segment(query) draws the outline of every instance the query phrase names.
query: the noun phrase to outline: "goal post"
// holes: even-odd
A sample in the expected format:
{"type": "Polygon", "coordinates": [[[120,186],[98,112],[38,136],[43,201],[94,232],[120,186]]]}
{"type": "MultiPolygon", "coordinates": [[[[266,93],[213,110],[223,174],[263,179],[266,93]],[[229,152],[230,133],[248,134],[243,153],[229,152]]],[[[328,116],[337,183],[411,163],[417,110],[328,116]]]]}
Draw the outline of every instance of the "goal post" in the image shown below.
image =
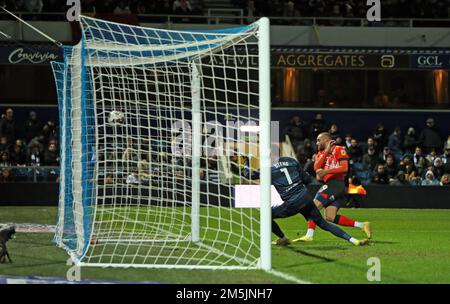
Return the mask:
{"type": "Polygon", "coordinates": [[[78,45],[65,48],[64,62],[52,62],[58,98],[61,125],[60,170],[60,187],[58,221],[54,240],[58,246],[64,248],[79,266],[205,269],[271,269],[271,222],[270,201],[271,195],[270,152],[271,140],[270,93],[270,57],[269,20],[265,18],[247,26],[228,29],[196,31],[176,31],[127,25],[81,16],[82,39],[78,45]],[[260,208],[239,208],[235,206],[235,185],[259,183],[260,208]],[[244,162],[246,158],[258,161],[260,180],[244,174],[244,162]],[[247,132],[244,126],[256,126],[256,131],[247,132]]]}

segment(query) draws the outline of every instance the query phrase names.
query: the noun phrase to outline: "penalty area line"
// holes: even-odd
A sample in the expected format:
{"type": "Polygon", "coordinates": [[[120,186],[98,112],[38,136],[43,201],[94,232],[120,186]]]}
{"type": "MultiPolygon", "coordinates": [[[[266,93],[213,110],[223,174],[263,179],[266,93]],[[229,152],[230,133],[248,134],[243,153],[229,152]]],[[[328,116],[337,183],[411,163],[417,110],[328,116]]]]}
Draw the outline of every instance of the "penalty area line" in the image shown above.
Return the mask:
{"type": "Polygon", "coordinates": [[[266,272],[275,276],[279,277],[288,281],[291,281],[298,284],[314,284],[311,282],[302,280],[292,275],[284,273],[283,272],[272,269],[272,270],[266,272]]]}

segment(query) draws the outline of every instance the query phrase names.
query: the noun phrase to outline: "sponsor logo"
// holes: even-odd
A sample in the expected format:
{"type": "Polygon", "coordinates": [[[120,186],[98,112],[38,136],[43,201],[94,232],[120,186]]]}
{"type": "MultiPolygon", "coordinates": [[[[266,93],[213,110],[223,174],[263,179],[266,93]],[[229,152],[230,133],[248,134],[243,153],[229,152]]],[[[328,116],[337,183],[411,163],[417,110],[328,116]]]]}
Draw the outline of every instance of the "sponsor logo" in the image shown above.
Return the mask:
{"type": "Polygon", "coordinates": [[[16,64],[26,62],[33,64],[41,64],[49,61],[53,61],[57,60],[59,56],[56,54],[51,52],[31,51],[25,51],[24,48],[18,48],[11,52],[8,58],[9,63],[14,64],[16,64]]]}
{"type": "Polygon", "coordinates": [[[443,63],[438,55],[423,55],[417,57],[417,63],[419,67],[434,67],[439,68],[443,67],[443,63]]]}
{"type": "Polygon", "coordinates": [[[381,59],[380,63],[381,67],[386,68],[393,68],[395,65],[395,57],[392,55],[384,55],[380,57],[382,58],[381,59]]]}

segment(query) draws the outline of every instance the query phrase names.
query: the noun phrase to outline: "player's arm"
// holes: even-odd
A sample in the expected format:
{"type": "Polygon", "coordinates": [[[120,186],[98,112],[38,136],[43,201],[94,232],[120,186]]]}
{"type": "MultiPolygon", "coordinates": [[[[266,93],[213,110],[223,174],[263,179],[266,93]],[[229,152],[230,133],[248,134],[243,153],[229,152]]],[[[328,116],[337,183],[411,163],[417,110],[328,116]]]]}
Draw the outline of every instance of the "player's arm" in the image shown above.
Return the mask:
{"type": "Polygon", "coordinates": [[[323,169],[326,163],[327,156],[331,153],[332,150],[335,143],[335,141],[334,140],[330,140],[323,151],[323,153],[317,153],[319,154],[314,164],[314,169],[316,172],[320,169],[323,169]]]}
{"type": "Polygon", "coordinates": [[[338,158],[339,166],[335,168],[329,169],[323,169],[318,171],[317,174],[319,178],[321,178],[326,175],[329,174],[337,174],[342,173],[344,174],[348,172],[349,164],[349,158],[345,148],[343,148],[336,152],[340,154],[336,157],[338,158]]]}
{"type": "Polygon", "coordinates": [[[326,158],[327,154],[323,153],[318,153],[317,156],[316,161],[314,163],[314,171],[316,171],[323,168],[324,167],[326,162],[326,158]]]}

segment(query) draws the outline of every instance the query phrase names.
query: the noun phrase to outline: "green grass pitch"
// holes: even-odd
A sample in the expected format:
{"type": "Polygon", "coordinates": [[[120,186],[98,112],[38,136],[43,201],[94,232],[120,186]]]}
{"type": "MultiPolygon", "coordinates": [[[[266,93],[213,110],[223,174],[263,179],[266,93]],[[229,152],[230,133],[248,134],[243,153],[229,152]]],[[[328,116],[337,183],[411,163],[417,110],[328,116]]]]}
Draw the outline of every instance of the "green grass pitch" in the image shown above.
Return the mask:
{"type": "MultiPolygon", "coordinates": [[[[302,280],[314,283],[450,283],[450,210],[370,209],[343,209],[341,213],[358,220],[372,221],[373,239],[368,247],[356,247],[317,228],[314,242],[294,244],[287,247],[272,246],[273,265],[274,269],[302,280]],[[381,266],[381,282],[371,282],[367,281],[367,273],[371,265],[367,265],[367,260],[372,257],[380,258],[381,266]]],[[[262,271],[185,270],[81,268],[81,278],[93,280],[150,281],[176,283],[292,283],[262,271]]],[[[16,238],[7,242],[14,264],[0,264],[0,275],[23,276],[48,276],[65,278],[70,266],[66,266],[67,254],[52,243],[53,235],[46,233],[17,233],[16,238]]],[[[0,207],[0,222],[55,224],[57,208],[53,207],[0,207]]],[[[287,219],[277,220],[289,238],[296,238],[298,233],[304,234],[306,227],[306,221],[299,215],[287,219]]],[[[363,232],[354,228],[344,228],[352,235],[360,239],[364,236],[363,232]]]]}

